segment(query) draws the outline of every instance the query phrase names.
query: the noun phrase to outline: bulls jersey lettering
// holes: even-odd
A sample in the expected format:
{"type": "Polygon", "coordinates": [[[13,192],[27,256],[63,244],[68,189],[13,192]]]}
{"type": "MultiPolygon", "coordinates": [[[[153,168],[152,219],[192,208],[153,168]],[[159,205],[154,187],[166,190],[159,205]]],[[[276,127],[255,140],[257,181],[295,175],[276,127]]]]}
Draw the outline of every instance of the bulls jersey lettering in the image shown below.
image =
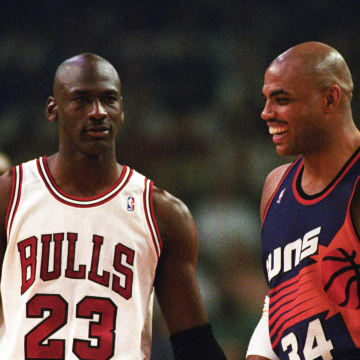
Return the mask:
{"type": "MultiPolygon", "coordinates": [[[[104,241],[103,237],[97,235],[93,235],[92,243],[93,241],[92,255],[87,265],[83,264],[78,265],[79,270],[74,270],[75,247],[77,243],[78,234],[67,233],[68,249],[66,262],[67,266],[64,270],[64,276],[71,279],[88,279],[104,286],[110,287],[120,295],[128,299],[131,296],[133,273],[131,268],[134,262],[135,251],[127,247],[120,243],[114,246],[113,273],[106,271],[99,272],[99,262],[101,247],[104,241]],[[121,286],[119,277],[116,273],[122,274],[124,281],[124,286],[121,286]]],[[[41,236],[41,244],[42,250],[40,254],[41,270],[38,275],[44,281],[54,280],[60,278],[63,270],[61,258],[61,254],[63,250],[64,233],[48,234],[41,236]],[[50,247],[53,242],[53,255],[50,259],[50,247]],[[49,263],[53,260],[53,270],[49,270],[49,263]]],[[[20,241],[18,245],[22,271],[22,281],[21,292],[23,295],[35,281],[38,257],[36,256],[38,246],[40,246],[38,238],[35,235],[30,238],[20,241]],[[26,250],[28,250],[29,256],[26,255],[26,250]]]]}
{"type": "Polygon", "coordinates": [[[264,270],[268,280],[270,301],[269,312],[269,331],[273,348],[281,359],[300,360],[360,359],[360,251],[359,238],[353,226],[350,213],[350,203],[360,176],[360,151],[358,150],[351,158],[332,182],[321,193],[311,196],[305,195],[300,186],[304,160],[300,157],[288,169],[266,208],[262,228],[263,260],[264,270]]]}
{"type": "Polygon", "coordinates": [[[103,194],[90,198],[78,198],[69,196],[60,190],[51,177],[46,161],[46,156],[15,167],[13,171],[13,191],[6,221],[8,244],[4,259],[4,269],[1,281],[1,291],[3,304],[1,330],[4,334],[0,343],[1,360],[22,359],[61,359],[126,360],[150,358],[153,287],[156,268],[162,247],[152,208],[152,182],[126,166],[117,182],[103,194]]]}

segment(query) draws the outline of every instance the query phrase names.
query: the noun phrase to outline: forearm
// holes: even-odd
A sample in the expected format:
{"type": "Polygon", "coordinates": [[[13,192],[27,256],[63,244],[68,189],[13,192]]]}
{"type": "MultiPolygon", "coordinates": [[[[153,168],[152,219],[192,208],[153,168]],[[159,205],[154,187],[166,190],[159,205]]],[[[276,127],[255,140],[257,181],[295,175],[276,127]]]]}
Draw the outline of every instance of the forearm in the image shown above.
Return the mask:
{"type": "Polygon", "coordinates": [[[271,345],[269,332],[268,327],[268,316],[269,300],[266,295],[265,299],[263,311],[262,316],[259,322],[254,331],[249,343],[248,347],[246,360],[278,360],[278,358],[274,352],[271,345]]]}

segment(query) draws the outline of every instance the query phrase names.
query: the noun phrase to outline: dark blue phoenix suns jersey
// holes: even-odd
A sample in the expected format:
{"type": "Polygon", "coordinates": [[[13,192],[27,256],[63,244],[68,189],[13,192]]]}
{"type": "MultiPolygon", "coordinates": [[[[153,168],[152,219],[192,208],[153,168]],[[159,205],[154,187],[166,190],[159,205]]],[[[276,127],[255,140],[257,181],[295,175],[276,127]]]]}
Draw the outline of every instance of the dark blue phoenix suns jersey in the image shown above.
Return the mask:
{"type": "Polygon", "coordinates": [[[303,168],[303,160],[300,156],[287,170],[268,204],[264,215],[262,228],[263,264],[269,287],[270,306],[269,311],[269,330],[273,349],[281,359],[292,360],[331,360],[360,359],[360,247],[359,236],[354,228],[350,213],[350,202],[354,195],[354,190],[360,176],[360,149],[358,149],[330,184],[320,193],[308,197],[300,187],[303,168]]]}

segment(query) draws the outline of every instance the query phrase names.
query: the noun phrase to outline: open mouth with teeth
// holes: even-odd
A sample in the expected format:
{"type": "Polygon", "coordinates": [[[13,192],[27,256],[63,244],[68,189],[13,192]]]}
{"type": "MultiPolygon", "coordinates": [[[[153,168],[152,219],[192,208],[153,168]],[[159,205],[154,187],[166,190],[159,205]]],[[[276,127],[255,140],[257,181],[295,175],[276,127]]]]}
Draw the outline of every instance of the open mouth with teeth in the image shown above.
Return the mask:
{"type": "Polygon", "coordinates": [[[277,126],[279,127],[269,127],[269,132],[271,136],[272,134],[272,140],[274,144],[279,145],[283,143],[288,135],[288,130],[286,127],[282,126],[277,126]]]}
{"type": "Polygon", "coordinates": [[[269,127],[269,133],[272,135],[282,135],[286,133],[287,131],[288,130],[284,127],[269,127]]]}

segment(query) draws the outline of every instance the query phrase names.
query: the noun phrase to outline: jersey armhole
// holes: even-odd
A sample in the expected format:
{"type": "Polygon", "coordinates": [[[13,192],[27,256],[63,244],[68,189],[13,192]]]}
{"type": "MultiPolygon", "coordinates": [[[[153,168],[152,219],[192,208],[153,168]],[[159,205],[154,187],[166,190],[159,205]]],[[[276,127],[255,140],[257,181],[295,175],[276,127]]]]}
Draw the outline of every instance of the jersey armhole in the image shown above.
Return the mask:
{"type": "Polygon", "coordinates": [[[355,200],[360,199],[360,194],[356,194],[360,192],[360,175],[356,180],[354,185],[353,190],[348,202],[347,212],[346,215],[345,222],[346,222],[348,218],[348,222],[354,235],[357,239],[358,240],[358,244],[360,244],[360,235],[358,231],[355,223],[353,214],[351,208],[351,204],[355,196],[356,198],[357,199],[355,200]]]}
{"type": "Polygon", "coordinates": [[[22,185],[23,175],[23,169],[21,164],[12,169],[12,187],[10,200],[7,209],[5,221],[5,230],[7,235],[7,239],[9,242],[10,233],[13,221],[20,202],[22,185]]]}
{"type": "Polygon", "coordinates": [[[144,195],[144,205],[146,221],[150,231],[151,236],[155,249],[158,259],[161,253],[163,243],[158,228],[155,216],[153,204],[153,185],[154,187],[153,181],[149,180],[150,179],[145,178],[145,187],[143,197],[144,195]]]}
{"type": "Polygon", "coordinates": [[[282,176],[275,190],[270,197],[266,205],[265,210],[263,216],[261,220],[261,226],[263,226],[267,213],[276,195],[280,188],[286,177],[294,166],[301,160],[301,157],[298,157],[286,170],[282,176]]]}

